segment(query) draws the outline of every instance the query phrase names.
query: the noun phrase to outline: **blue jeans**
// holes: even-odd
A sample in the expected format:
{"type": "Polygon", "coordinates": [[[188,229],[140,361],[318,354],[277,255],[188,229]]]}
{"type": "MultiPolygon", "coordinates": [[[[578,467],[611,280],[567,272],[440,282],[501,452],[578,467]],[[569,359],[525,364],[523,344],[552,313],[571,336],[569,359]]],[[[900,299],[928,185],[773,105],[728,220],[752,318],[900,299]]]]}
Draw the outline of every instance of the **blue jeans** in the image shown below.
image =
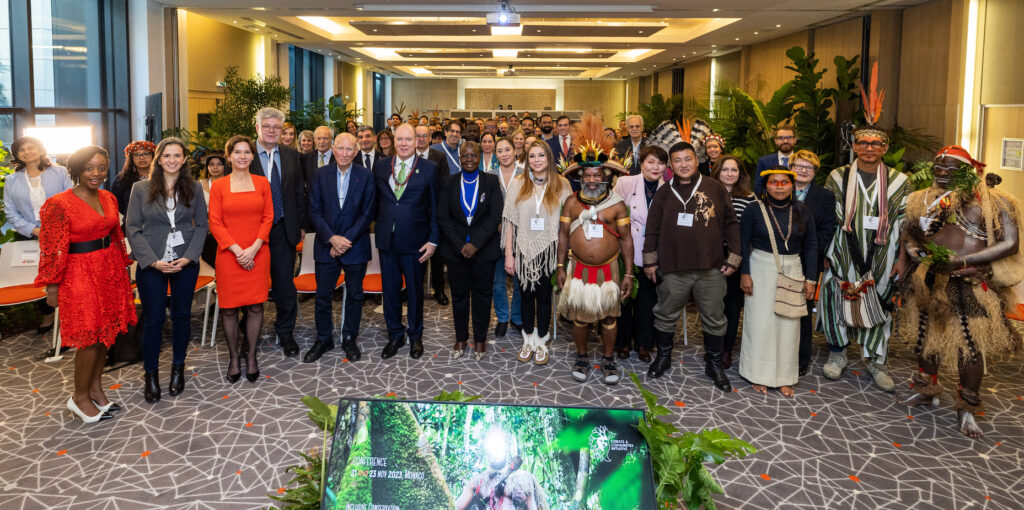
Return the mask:
{"type": "Polygon", "coordinates": [[[495,314],[498,322],[507,322],[511,319],[512,323],[522,325],[521,310],[521,297],[517,278],[513,276],[513,293],[511,307],[511,318],[510,315],[509,302],[507,288],[507,279],[508,275],[504,268],[504,264],[505,260],[504,256],[500,256],[496,262],[494,277],[493,298],[495,314]]]}
{"type": "Polygon", "coordinates": [[[168,298],[167,291],[170,286],[170,302],[172,329],[173,363],[178,365],[184,363],[191,334],[191,307],[200,265],[192,263],[176,273],[166,274],[150,267],[139,269],[136,275],[136,281],[141,303],[143,328],[142,347],[144,359],[144,370],[149,371],[157,370],[162,341],[168,298]]]}

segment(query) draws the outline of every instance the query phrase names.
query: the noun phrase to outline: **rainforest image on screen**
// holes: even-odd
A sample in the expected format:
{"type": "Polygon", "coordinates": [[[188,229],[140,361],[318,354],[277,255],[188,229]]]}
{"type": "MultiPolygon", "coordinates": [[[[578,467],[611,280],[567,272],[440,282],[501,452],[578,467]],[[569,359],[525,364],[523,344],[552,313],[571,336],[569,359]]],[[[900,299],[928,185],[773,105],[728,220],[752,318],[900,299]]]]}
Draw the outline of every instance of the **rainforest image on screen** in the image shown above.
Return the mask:
{"type": "Polygon", "coordinates": [[[512,406],[437,402],[405,402],[390,400],[341,400],[339,406],[322,503],[325,509],[356,510],[483,510],[558,509],[627,510],[655,508],[654,489],[648,447],[634,426],[644,417],[641,410],[512,406]]]}

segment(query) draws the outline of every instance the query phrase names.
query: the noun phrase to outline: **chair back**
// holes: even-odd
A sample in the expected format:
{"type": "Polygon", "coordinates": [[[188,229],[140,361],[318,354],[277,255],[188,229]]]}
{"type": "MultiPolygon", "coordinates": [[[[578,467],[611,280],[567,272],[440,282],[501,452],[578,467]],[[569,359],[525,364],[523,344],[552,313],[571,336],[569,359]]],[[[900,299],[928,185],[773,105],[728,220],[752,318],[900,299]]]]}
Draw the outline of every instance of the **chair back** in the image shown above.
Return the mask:
{"type": "Polygon", "coordinates": [[[371,260],[368,264],[366,272],[367,275],[374,274],[381,274],[379,255],[375,242],[375,236],[370,235],[371,247],[371,260]]]}
{"type": "Polygon", "coordinates": [[[299,275],[310,274],[315,273],[314,247],[315,233],[306,233],[304,238],[302,250],[300,257],[300,264],[299,275]]]}
{"type": "Polygon", "coordinates": [[[34,282],[38,272],[39,259],[41,254],[38,240],[29,240],[27,241],[10,242],[0,246],[0,287],[5,287],[30,284],[34,282]]]}

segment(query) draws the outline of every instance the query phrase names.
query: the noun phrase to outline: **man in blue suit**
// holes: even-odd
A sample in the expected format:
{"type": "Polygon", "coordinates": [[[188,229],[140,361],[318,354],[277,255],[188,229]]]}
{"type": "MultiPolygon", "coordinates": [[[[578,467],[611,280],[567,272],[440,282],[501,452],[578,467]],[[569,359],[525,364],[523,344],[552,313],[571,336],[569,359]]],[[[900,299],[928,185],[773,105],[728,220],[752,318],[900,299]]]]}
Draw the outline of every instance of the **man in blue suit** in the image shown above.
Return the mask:
{"type": "Polygon", "coordinates": [[[553,158],[557,164],[562,160],[572,160],[572,145],[573,141],[571,135],[571,122],[568,116],[563,115],[557,118],[555,125],[556,131],[556,135],[547,140],[552,152],[553,158]]]}
{"type": "Polygon", "coordinates": [[[775,131],[774,142],[778,148],[777,152],[766,155],[758,159],[756,171],[754,173],[754,192],[759,198],[764,190],[762,186],[762,181],[759,177],[761,172],[777,165],[788,167],[797,141],[795,127],[788,125],[779,126],[775,131]]]}
{"type": "Polygon", "coordinates": [[[410,341],[410,358],[419,359],[423,353],[422,335],[423,331],[423,286],[425,262],[434,254],[439,240],[439,230],[436,218],[436,195],[437,191],[436,164],[415,155],[415,131],[409,124],[402,124],[395,131],[395,156],[378,161],[373,168],[377,191],[377,204],[375,230],[376,240],[380,260],[384,311],[389,340],[382,352],[382,359],[392,358],[405,343],[406,335],[410,341]],[[401,323],[401,291],[403,279],[407,285],[408,328],[401,323]]]}
{"type": "Polygon", "coordinates": [[[371,246],[368,228],[373,218],[376,190],[372,172],[352,162],[358,152],[356,137],[346,132],[335,137],[332,150],[334,161],[315,170],[310,185],[309,213],[316,232],[314,247],[315,273],[317,286],[315,308],[317,339],[302,360],[307,363],[315,362],[327,351],[333,348],[334,329],[332,307],[332,296],[340,274],[344,270],[346,298],[342,336],[342,347],[347,358],[353,363],[362,357],[356,342],[360,326],[363,303],[363,281],[368,263],[371,259],[371,246]]]}

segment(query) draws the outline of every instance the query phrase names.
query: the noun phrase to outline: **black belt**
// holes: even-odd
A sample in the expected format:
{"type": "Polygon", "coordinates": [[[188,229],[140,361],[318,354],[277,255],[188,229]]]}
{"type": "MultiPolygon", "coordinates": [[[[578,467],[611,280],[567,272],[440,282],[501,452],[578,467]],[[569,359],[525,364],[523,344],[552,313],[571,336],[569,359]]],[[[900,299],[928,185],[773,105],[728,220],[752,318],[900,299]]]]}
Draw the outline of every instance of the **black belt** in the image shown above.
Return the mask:
{"type": "Polygon", "coordinates": [[[95,251],[107,248],[111,245],[111,240],[110,235],[102,238],[81,242],[75,242],[69,243],[68,254],[81,254],[95,251]]]}

